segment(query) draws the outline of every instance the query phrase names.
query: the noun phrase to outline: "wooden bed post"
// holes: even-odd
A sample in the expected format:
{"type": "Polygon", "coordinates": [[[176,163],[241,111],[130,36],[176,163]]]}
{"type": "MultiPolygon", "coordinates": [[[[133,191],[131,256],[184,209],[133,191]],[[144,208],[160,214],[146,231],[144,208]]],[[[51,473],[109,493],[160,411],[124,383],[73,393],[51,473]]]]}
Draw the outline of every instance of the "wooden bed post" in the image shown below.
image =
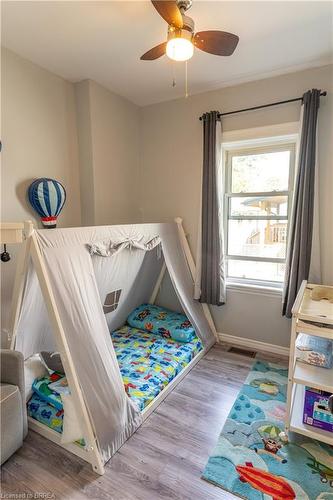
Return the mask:
{"type": "MultiPolygon", "coordinates": [[[[174,219],[177,225],[179,233],[181,244],[185,254],[189,267],[192,277],[194,283],[196,275],[196,270],[195,261],[194,261],[182,223],[182,218],[178,217],[174,219]]],[[[201,303],[204,313],[209,324],[214,334],[217,343],[219,343],[219,339],[213,319],[208,305],[204,303],[201,303]]]]}

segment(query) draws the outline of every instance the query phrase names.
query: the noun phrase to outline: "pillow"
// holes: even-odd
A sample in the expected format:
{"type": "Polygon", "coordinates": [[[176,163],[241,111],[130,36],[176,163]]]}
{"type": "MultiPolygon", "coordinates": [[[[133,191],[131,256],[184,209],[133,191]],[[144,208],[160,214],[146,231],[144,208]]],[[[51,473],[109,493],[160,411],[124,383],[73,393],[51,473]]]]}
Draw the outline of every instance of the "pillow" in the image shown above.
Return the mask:
{"type": "Polygon", "coordinates": [[[133,310],[127,319],[127,323],[132,327],[139,328],[166,338],[171,338],[176,341],[181,342],[191,342],[196,336],[195,332],[190,322],[184,314],[178,313],[155,305],[147,304],[142,304],[142,305],[133,310]]]}
{"type": "Polygon", "coordinates": [[[35,393],[44,401],[53,406],[59,410],[63,409],[62,401],[60,395],[49,388],[49,385],[63,378],[63,374],[54,373],[48,376],[38,379],[33,382],[32,388],[35,393]]]}
{"type": "Polygon", "coordinates": [[[30,399],[33,393],[32,387],[34,380],[44,377],[48,375],[47,369],[42,362],[39,354],[35,354],[27,359],[24,364],[25,391],[26,403],[30,399]]]}
{"type": "Polygon", "coordinates": [[[62,393],[61,396],[64,412],[63,423],[63,427],[61,439],[61,443],[65,444],[74,442],[83,438],[83,430],[78,417],[76,411],[73,399],[71,395],[69,394],[62,393]]]}

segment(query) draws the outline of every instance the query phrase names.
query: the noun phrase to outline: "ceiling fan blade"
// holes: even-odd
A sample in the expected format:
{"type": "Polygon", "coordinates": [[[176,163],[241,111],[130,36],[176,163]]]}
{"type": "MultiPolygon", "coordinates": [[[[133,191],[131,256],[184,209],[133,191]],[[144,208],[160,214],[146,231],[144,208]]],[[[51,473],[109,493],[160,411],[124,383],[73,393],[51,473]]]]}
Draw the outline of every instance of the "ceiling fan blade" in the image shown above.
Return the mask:
{"type": "Polygon", "coordinates": [[[179,9],[175,0],[152,0],[152,3],[157,11],[160,15],[168,24],[181,29],[183,26],[183,22],[182,15],[179,9]]]}
{"type": "Polygon", "coordinates": [[[162,56],[165,55],[167,42],[163,42],[148,51],[139,58],[142,60],[153,60],[157,59],[162,56]]]}
{"type": "Polygon", "coordinates": [[[237,45],[239,40],[238,36],[231,33],[220,31],[212,30],[210,31],[202,31],[195,34],[193,41],[194,45],[201,50],[209,53],[221,56],[228,56],[232,55],[237,45]]]}

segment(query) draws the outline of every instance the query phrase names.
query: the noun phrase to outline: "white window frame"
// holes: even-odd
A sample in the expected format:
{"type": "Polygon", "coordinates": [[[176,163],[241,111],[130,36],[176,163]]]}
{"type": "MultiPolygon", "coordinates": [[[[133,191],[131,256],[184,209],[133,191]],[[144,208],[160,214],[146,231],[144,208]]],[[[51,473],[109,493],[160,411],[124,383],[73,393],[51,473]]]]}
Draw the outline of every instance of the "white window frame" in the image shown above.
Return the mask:
{"type": "Polygon", "coordinates": [[[224,246],[224,253],[226,261],[226,266],[227,286],[245,286],[257,288],[267,288],[281,290],[283,286],[283,282],[235,277],[228,277],[228,260],[272,262],[285,263],[286,259],[279,258],[273,259],[262,257],[255,257],[234,255],[228,254],[228,220],[287,220],[287,238],[286,245],[288,245],[289,227],[294,186],[294,182],[296,147],[297,135],[293,136],[259,139],[228,144],[223,145],[224,163],[224,182],[225,190],[223,208],[224,246]],[[231,189],[232,173],[232,157],[235,156],[286,150],[290,151],[290,160],[288,184],[288,191],[256,192],[250,192],[232,193],[231,189]],[[238,197],[277,196],[275,195],[288,196],[288,210],[286,216],[249,216],[245,217],[237,216],[229,216],[230,198],[238,197]]]}

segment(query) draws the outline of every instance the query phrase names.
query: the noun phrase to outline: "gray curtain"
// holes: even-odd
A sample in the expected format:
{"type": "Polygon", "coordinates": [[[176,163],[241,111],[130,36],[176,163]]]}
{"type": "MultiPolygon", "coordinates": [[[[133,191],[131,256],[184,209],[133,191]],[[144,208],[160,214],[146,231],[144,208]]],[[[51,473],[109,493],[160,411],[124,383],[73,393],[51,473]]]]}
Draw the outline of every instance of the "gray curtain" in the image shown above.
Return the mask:
{"type": "Polygon", "coordinates": [[[219,164],[220,145],[217,144],[216,137],[217,122],[219,121],[219,114],[216,110],[203,114],[203,168],[202,191],[202,216],[201,239],[201,291],[200,302],[215,305],[221,305],[225,302],[220,299],[224,296],[221,289],[222,283],[221,275],[222,247],[222,243],[219,216],[219,211],[218,188],[219,182],[217,178],[218,162],[219,164]]]}
{"type": "Polygon", "coordinates": [[[298,167],[295,185],[294,197],[290,227],[289,242],[287,255],[283,302],[283,315],[289,318],[291,317],[291,310],[301,283],[304,279],[308,279],[311,259],[313,225],[315,182],[316,148],[316,135],[318,111],[320,102],[320,90],[313,89],[303,94],[303,111],[302,126],[299,155],[298,158],[298,167]]]}

